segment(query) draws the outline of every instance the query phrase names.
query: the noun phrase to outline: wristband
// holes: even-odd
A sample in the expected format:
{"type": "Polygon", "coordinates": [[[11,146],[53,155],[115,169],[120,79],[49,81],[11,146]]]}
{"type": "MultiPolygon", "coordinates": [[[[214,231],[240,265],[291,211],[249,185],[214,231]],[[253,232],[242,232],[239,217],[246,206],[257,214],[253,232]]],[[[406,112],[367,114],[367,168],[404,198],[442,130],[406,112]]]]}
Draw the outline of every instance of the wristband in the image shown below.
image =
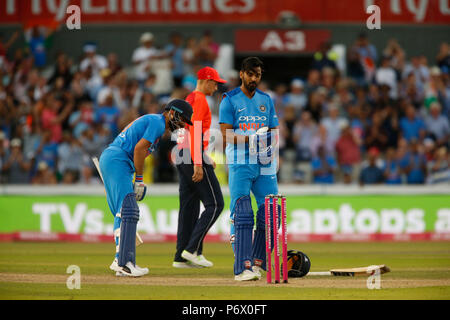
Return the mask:
{"type": "Polygon", "coordinates": [[[143,182],[143,175],[136,175],[135,180],[135,182],[143,182]]]}

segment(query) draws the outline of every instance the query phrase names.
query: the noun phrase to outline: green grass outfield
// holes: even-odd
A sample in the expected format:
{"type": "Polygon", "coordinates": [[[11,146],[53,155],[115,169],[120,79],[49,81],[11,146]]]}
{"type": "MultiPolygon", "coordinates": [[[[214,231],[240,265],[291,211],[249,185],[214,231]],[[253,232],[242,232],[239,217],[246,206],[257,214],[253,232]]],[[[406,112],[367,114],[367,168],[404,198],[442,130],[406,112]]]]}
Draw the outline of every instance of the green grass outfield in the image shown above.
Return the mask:
{"type": "Polygon", "coordinates": [[[256,300],[353,299],[450,299],[450,242],[415,242],[413,243],[289,243],[289,249],[298,249],[308,254],[312,262],[311,271],[325,271],[331,268],[358,267],[376,264],[387,264],[393,271],[381,276],[381,289],[369,290],[366,285],[367,277],[307,277],[299,279],[290,279],[289,284],[269,285],[265,283],[265,275],[260,281],[242,282],[233,281],[233,255],[230,245],[225,243],[205,243],[204,255],[215,264],[211,269],[176,269],[171,266],[175,247],[175,243],[160,243],[144,244],[138,248],[138,265],[150,267],[150,274],[141,278],[117,278],[109,268],[115,249],[114,244],[62,243],[0,243],[0,299],[111,299],[214,300],[256,300]],[[69,290],[66,285],[66,280],[71,275],[66,272],[68,265],[78,265],[81,271],[81,290],[69,290]]]}

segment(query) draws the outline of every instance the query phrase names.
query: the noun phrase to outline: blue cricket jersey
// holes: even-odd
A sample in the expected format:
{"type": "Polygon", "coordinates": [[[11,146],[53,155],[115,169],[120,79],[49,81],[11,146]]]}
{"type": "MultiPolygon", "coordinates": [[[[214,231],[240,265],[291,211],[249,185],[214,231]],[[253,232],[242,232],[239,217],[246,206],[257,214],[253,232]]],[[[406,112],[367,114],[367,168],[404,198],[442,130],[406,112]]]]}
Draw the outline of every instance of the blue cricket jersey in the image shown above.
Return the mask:
{"type": "Polygon", "coordinates": [[[150,142],[151,146],[148,150],[147,155],[151,154],[156,148],[159,142],[160,138],[165,132],[165,117],[161,114],[148,114],[137,119],[128,125],[115,139],[111,145],[119,147],[126,152],[129,158],[133,161],[134,157],[134,150],[137,143],[143,138],[150,142]]]}
{"type": "MultiPolygon", "coordinates": [[[[272,99],[269,95],[257,89],[254,95],[250,100],[242,91],[239,86],[231,91],[224,94],[220,107],[219,114],[219,123],[232,124],[235,134],[244,135],[250,135],[256,133],[257,130],[263,127],[275,128],[279,125],[272,99]]],[[[227,144],[226,151],[226,155],[228,164],[248,164],[248,144],[244,147],[231,144],[227,144]]]]}

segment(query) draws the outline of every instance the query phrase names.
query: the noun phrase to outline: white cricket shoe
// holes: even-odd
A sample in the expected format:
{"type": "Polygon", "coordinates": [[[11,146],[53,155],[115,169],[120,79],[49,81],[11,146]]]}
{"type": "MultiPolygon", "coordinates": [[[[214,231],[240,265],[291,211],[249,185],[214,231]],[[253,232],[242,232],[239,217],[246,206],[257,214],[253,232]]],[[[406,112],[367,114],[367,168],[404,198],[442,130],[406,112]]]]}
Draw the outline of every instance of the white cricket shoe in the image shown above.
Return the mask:
{"type": "Polygon", "coordinates": [[[259,279],[258,275],[254,273],[254,272],[248,269],[245,269],[241,274],[237,275],[235,275],[235,280],[238,281],[250,281],[259,280],[259,279]]]}
{"type": "MultiPolygon", "coordinates": [[[[121,272],[123,268],[118,265],[118,260],[116,257],[110,266],[110,268],[112,271],[116,271],[116,274],[117,276],[117,272],[121,272]]],[[[135,269],[144,275],[148,274],[149,273],[149,269],[147,268],[142,268],[137,265],[134,265],[134,269],[135,269]]]]}
{"type": "Polygon", "coordinates": [[[213,265],[213,263],[205,259],[203,255],[197,256],[199,255],[189,253],[188,251],[184,250],[181,255],[182,257],[190,262],[195,265],[202,267],[212,267],[213,265]]]}
{"type": "Polygon", "coordinates": [[[258,276],[258,280],[260,280],[262,276],[262,273],[263,269],[261,267],[257,266],[253,266],[252,269],[253,273],[254,273],[258,276]]]}
{"type": "Polygon", "coordinates": [[[174,261],[172,264],[173,267],[178,268],[201,268],[203,267],[194,264],[189,261],[184,262],[180,262],[174,261]]]}
{"type": "Polygon", "coordinates": [[[205,258],[203,255],[199,255],[197,259],[204,265],[208,267],[212,267],[213,265],[213,263],[205,258]]]}

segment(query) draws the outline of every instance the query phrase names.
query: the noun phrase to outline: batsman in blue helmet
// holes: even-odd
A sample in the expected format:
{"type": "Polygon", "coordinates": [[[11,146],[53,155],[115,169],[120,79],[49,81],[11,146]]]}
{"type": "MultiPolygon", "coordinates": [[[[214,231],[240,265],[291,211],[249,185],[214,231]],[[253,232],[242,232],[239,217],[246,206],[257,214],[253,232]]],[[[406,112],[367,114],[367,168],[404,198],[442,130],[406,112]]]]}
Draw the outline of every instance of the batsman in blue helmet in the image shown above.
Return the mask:
{"type": "Polygon", "coordinates": [[[184,100],[174,99],[167,104],[162,114],[147,114],[137,119],[128,125],[102,153],[99,161],[100,169],[104,182],[108,205],[114,217],[114,234],[116,246],[116,252],[114,260],[110,267],[111,270],[115,271],[117,276],[126,276],[139,277],[148,273],[148,268],[142,268],[136,265],[136,230],[139,219],[139,208],[136,201],[142,201],[146,193],[146,187],[143,181],[144,162],[146,157],[152,153],[157,147],[161,136],[168,131],[173,131],[184,127],[186,123],[192,125],[191,120],[193,112],[191,105],[184,100]]]}
{"type": "Polygon", "coordinates": [[[219,121],[226,148],[226,157],[229,169],[229,185],[231,200],[230,208],[231,214],[231,220],[230,241],[232,245],[235,259],[234,268],[235,280],[240,281],[257,280],[261,279],[261,270],[265,270],[265,209],[264,200],[266,195],[273,194],[278,194],[277,173],[277,154],[278,120],[272,100],[269,95],[257,89],[263,70],[263,63],[258,57],[249,57],[244,60],[240,72],[241,86],[224,94],[220,105],[219,116],[219,121]],[[250,191],[254,195],[257,203],[256,214],[256,226],[254,236],[253,231],[255,223],[255,218],[251,202],[250,191]]]}

